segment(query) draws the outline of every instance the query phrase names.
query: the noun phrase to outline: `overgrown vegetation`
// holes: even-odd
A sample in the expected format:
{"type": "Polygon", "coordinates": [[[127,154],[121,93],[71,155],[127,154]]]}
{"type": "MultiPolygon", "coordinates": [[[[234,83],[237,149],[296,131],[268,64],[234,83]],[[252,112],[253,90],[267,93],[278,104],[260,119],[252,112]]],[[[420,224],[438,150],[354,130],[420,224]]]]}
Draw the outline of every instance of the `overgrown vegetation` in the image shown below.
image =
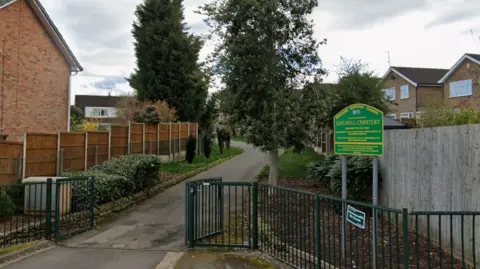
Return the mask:
{"type": "Polygon", "coordinates": [[[209,159],[212,152],[212,139],[210,135],[208,134],[206,134],[203,138],[203,148],[204,154],[207,159],[209,159]]]}
{"type": "MultiPolygon", "coordinates": [[[[347,170],[348,180],[348,199],[359,201],[370,201],[371,196],[370,192],[372,188],[372,173],[373,175],[372,157],[354,156],[348,158],[347,164],[348,172],[347,170]]],[[[342,169],[340,157],[332,155],[319,162],[313,163],[310,168],[308,177],[321,183],[322,185],[327,186],[334,195],[341,195],[342,179],[342,169]]],[[[379,170],[379,184],[381,184],[381,175],[379,170]]]]}
{"type": "Polygon", "coordinates": [[[195,157],[196,153],[197,139],[194,137],[190,136],[188,139],[186,147],[186,161],[190,164],[192,163],[195,157]]]}
{"type": "Polygon", "coordinates": [[[12,199],[8,194],[4,192],[0,192],[0,217],[3,217],[10,216],[15,213],[17,206],[16,208],[15,204],[12,199]]]}
{"type": "Polygon", "coordinates": [[[462,106],[454,108],[448,106],[441,102],[437,103],[433,103],[421,109],[421,117],[417,121],[417,127],[425,127],[450,126],[457,125],[476,124],[480,123],[480,111],[476,111],[475,109],[465,106],[462,106]]]}
{"type": "Polygon", "coordinates": [[[172,163],[162,164],[162,172],[181,174],[186,173],[193,171],[222,159],[235,156],[243,153],[243,149],[232,146],[230,150],[226,151],[222,154],[220,151],[219,147],[216,145],[212,147],[210,158],[206,158],[206,156],[201,155],[197,156],[191,164],[186,161],[172,163]]]}
{"type": "Polygon", "coordinates": [[[117,114],[117,123],[123,124],[127,124],[129,121],[140,122],[155,124],[162,122],[174,122],[178,119],[176,110],[170,107],[166,101],[141,101],[137,100],[134,96],[125,96],[116,104],[117,114]]]}

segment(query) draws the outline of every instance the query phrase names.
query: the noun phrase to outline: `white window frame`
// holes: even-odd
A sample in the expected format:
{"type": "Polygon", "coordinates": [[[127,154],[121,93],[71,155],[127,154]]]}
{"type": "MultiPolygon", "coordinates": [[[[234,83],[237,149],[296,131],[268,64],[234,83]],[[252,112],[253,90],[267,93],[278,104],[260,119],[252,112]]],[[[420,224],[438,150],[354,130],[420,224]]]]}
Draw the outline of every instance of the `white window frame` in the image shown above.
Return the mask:
{"type": "Polygon", "coordinates": [[[400,119],[409,119],[413,118],[413,112],[403,112],[405,113],[400,113],[400,119]]]}
{"type": "Polygon", "coordinates": [[[108,117],[108,111],[107,109],[97,108],[93,108],[92,111],[92,117],[108,117]],[[102,112],[104,112],[103,116],[102,113],[102,112]]]}
{"type": "Polygon", "coordinates": [[[473,81],[472,79],[469,79],[465,80],[453,81],[449,83],[449,97],[452,98],[461,97],[465,97],[472,96],[473,94],[473,81]],[[468,84],[470,84],[466,86],[470,88],[470,92],[460,94],[452,93],[452,86],[454,83],[458,83],[459,82],[464,82],[468,84]]]}
{"type": "Polygon", "coordinates": [[[384,92],[385,98],[388,100],[396,100],[396,88],[392,87],[393,88],[387,88],[383,90],[384,92]],[[391,96],[386,92],[391,91],[393,92],[392,96],[391,96]]]}
{"type": "Polygon", "coordinates": [[[396,113],[391,113],[393,114],[388,114],[387,117],[394,119],[396,119],[396,113]]]}
{"type": "Polygon", "coordinates": [[[408,99],[409,97],[409,85],[408,84],[400,86],[400,99],[408,99]],[[404,94],[404,91],[406,87],[406,94],[404,94]]]}

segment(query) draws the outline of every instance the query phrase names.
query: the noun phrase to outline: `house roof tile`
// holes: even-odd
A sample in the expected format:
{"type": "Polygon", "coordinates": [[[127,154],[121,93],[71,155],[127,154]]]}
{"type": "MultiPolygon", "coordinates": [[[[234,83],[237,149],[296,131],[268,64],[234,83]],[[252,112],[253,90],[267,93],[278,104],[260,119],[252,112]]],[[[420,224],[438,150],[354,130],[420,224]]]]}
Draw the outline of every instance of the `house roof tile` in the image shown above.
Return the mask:
{"type": "Polygon", "coordinates": [[[438,81],[450,70],[446,69],[425,68],[403,67],[392,66],[392,68],[399,72],[412,81],[418,84],[438,84],[438,81]]]}

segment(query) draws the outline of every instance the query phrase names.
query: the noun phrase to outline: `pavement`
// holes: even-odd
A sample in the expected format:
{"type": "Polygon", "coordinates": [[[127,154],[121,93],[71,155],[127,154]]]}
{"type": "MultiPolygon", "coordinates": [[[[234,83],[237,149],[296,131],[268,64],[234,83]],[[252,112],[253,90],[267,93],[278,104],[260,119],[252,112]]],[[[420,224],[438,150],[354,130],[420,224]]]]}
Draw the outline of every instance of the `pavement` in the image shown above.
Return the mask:
{"type": "MultiPolygon", "coordinates": [[[[109,268],[122,269],[158,269],[189,268],[202,269],[217,268],[221,269],[242,268],[229,266],[227,261],[223,259],[212,261],[211,266],[201,267],[193,261],[192,265],[198,267],[175,267],[174,264],[190,257],[184,255],[186,250],[184,244],[184,184],[181,183],[126,211],[94,230],[84,233],[65,241],[60,245],[4,265],[0,268],[19,269],[27,269],[31,268],[40,269],[62,268],[75,269],[105,269],[109,268]]],[[[222,177],[225,182],[251,181],[268,161],[268,156],[249,145],[239,142],[232,142],[232,146],[242,147],[246,151],[241,155],[220,165],[189,179],[191,180],[214,177],[222,177]]],[[[262,267],[244,267],[248,268],[264,268],[262,267]]]]}

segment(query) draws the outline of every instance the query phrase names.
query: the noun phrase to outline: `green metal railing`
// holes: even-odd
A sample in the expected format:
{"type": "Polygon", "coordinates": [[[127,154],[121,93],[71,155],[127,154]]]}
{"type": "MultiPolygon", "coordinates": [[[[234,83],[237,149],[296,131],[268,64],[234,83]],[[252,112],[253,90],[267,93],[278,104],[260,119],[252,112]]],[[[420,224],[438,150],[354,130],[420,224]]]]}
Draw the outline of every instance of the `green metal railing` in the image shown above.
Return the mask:
{"type": "Polygon", "coordinates": [[[81,231],[83,229],[89,229],[93,227],[93,216],[94,178],[73,178],[69,179],[59,179],[55,182],[49,179],[45,182],[39,182],[19,184],[0,185],[0,249],[9,246],[38,240],[42,238],[53,239],[58,238],[81,231]]]}
{"type": "Polygon", "coordinates": [[[479,227],[477,219],[480,212],[410,212],[406,209],[399,210],[327,196],[316,193],[254,183],[220,182],[186,183],[186,190],[188,217],[186,224],[188,230],[187,239],[189,247],[202,246],[247,247],[260,250],[296,268],[468,268],[478,268],[478,242],[476,235],[479,227]],[[363,225],[343,221],[348,205],[365,214],[365,220],[363,225]]]}

